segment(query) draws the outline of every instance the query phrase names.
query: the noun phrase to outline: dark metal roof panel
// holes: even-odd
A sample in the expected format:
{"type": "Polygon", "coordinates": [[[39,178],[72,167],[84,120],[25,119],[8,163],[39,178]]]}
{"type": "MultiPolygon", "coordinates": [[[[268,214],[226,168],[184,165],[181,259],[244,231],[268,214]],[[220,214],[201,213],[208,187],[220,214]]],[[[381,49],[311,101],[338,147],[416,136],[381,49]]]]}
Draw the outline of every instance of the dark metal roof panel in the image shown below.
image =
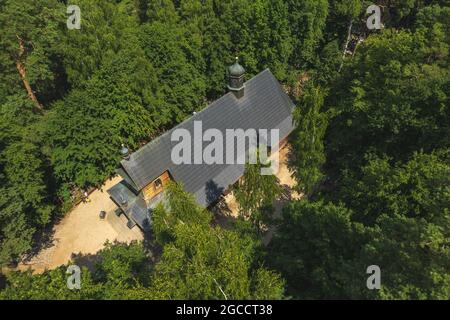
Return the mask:
{"type": "Polygon", "coordinates": [[[138,197],[136,201],[130,209],[128,214],[143,230],[148,231],[150,228],[151,222],[150,215],[145,202],[142,198],[138,197]]]}
{"type": "Polygon", "coordinates": [[[125,200],[127,204],[127,206],[135,201],[137,196],[129,189],[125,181],[121,181],[121,182],[115,185],[111,188],[107,190],[108,193],[114,201],[118,204],[122,206],[122,202],[125,200]]]}
{"type": "MultiPolygon", "coordinates": [[[[238,100],[231,92],[225,95],[200,112],[154,140],[130,156],[130,160],[122,160],[122,166],[139,190],[144,187],[165,171],[169,170],[175,180],[184,184],[186,191],[197,194],[200,203],[206,204],[211,201],[206,201],[207,187],[207,182],[216,183],[221,188],[235,182],[243,174],[243,166],[235,165],[175,165],[171,160],[171,151],[178,142],[171,142],[171,135],[174,130],[181,128],[187,129],[193,136],[194,121],[202,121],[203,132],[210,128],[215,128],[225,133],[225,129],[280,129],[280,139],[282,139],[292,131],[292,114],[293,104],[278,82],[269,70],[265,70],[245,83],[245,96],[238,100]]],[[[203,143],[205,147],[209,143],[203,143]]]]}
{"type": "Polygon", "coordinates": [[[206,207],[215,202],[220,196],[225,191],[233,184],[244,174],[245,166],[243,165],[228,165],[228,166],[212,178],[208,180],[196,191],[194,193],[196,197],[199,204],[206,207]]]}
{"type": "Polygon", "coordinates": [[[145,231],[149,230],[150,226],[150,218],[149,211],[145,202],[141,197],[136,195],[130,190],[124,180],[120,182],[108,190],[107,191],[116,204],[119,206],[127,217],[135,222],[145,231]],[[122,204],[123,200],[126,200],[126,204],[122,204]]]}
{"type": "Polygon", "coordinates": [[[120,175],[126,182],[129,185],[136,191],[136,193],[138,192],[138,188],[135,184],[131,178],[126,172],[123,168],[118,168],[116,171],[116,173],[120,175]]]}

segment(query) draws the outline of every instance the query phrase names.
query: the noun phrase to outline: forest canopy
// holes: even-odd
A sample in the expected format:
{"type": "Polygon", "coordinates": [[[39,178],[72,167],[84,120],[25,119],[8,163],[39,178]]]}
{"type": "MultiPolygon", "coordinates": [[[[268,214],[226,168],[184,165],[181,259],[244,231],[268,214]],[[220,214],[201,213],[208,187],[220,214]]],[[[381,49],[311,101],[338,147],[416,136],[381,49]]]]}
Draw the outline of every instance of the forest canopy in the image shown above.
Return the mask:
{"type": "Polygon", "coordinates": [[[230,231],[211,225],[211,213],[199,207],[180,185],[172,185],[169,194],[170,208],[160,206],[155,213],[155,242],[162,250],[160,261],[153,261],[143,243],[106,245],[95,273],[83,271],[84,290],[72,292],[65,287],[65,267],[39,274],[10,272],[0,299],[219,299],[237,299],[447,299],[450,288],[449,214],[450,202],[450,140],[449,91],[450,6],[447,0],[372,1],[382,6],[382,30],[368,30],[366,9],[372,2],[361,0],[39,0],[32,1],[8,0],[0,2],[0,248],[0,267],[13,267],[38,246],[37,240],[61,217],[71,209],[82,191],[99,186],[115,172],[121,158],[120,149],[122,144],[134,151],[226,93],[227,68],[238,55],[248,79],[268,67],[295,101],[294,119],[297,127],[290,137],[292,156],[289,165],[303,199],[289,201],[278,224],[274,238],[267,248],[261,244],[260,226],[279,191],[273,180],[254,177],[255,167],[247,166],[246,181],[237,192],[243,217],[230,231]],[[371,291],[364,287],[367,265],[379,264],[384,273],[382,290],[371,291]],[[71,3],[82,8],[81,29],[68,30],[66,9],[71,3]],[[264,186],[252,199],[249,195],[258,183],[264,186]]]}

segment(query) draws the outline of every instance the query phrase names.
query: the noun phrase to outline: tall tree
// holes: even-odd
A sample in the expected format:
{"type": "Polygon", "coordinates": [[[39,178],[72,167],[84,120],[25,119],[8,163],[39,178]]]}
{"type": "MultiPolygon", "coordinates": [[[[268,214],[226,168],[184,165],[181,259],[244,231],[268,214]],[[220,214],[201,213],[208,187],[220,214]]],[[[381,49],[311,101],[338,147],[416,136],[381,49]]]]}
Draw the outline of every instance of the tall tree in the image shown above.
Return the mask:
{"type": "Polygon", "coordinates": [[[178,11],[184,34],[191,45],[190,60],[202,74],[205,78],[206,92],[208,99],[215,99],[223,93],[226,85],[225,78],[226,64],[232,54],[229,34],[227,33],[226,26],[219,18],[220,10],[216,7],[224,5],[213,0],[202,1],[196,0],[185,0],[180,1],[178,11]]]}
{"type": "Polygon", "coordinates": [[[169,187],[169,197],[164,207],[160,205],[155,213],[154,224],[158,239],[161,239],[161,231],[168,233],[170,237],[165,238],[162,259],[155,265],[155,272],[152,278],[151,291],[157,299],[248,299],[252,298],[281,299],[283,292],[283,282],[278,274],[258,266],[258,261],[254,261],[256,244],[252,238],[232,231],[210,226],[210,213],[197,205],[190,195],[186,194],[180,186],[173,185],[169,187]]]}
{"type": "Polygon", "coordinates": [[[138,34],[139,24],[139,14],[134,1],[124,0],[119,1],[95,0],[84,0],[76,1],[70,0],[67,5],[73,4],[79,6],[81,13],[81,29],[69,30],[67,27],[63,29],[64,33],[63,40],[59,47],[64,59],[64,69],[67,75],[69,85],[73,88],[82,88],[97,70],[101,67],[104,60],[107,59],[111,60],[122,49],[126,49],[130,46],[129,37],[138,34]]]}
{"type": "Polygon", "coordinates": [[[449,188],[447,156],[417,154],[407,165],[392,167],[384,160],[374,160],[365,168],[366,176],[361,180],[345,181],[346,189],[337,200],[342,201],[339,205],[322,201],[311,202],[303,201],[292,202],[283,212],[283,219],[270,246],[269,264],[280,272],[287,281],[288,294],[301,299],[446,299],[450,283],[450,276],[446,270],[450,257],[446,238],[449,228],[449,188]],[[382,286],[380,291],[368,290],[366,286],[366,268],[375,264],[381,268],[382,286]]]}
{"type": "Polygon", "coordinates": [[[283,291],[283,283],[278,274],[262,268],[252,269],[253,244],[251,238],[244,238],[235,232],[221,229],[217,227],[213,228],[194,224],[177,224],[175,231],[175,241],[165,246],[161,261],[156,266],[151,289],[155,294],[157,298],[182,299],[245,299],[254,298],[281,299],[283,291]]]}
{"type": "Polygon", "coordinates": [[[241,218],[250,220],[258,232],[260,232],[264,224],[271,222],[272,215],[274,210],[273,206],[274,202],[281,194],[282,190],[275,175],[262,175],[261,170],[266,166],[259,161],[257,164],[246,164],[245,172],[234,192],[236,199],[239,204],[239,211],[241,218]]]}
{"type": "Polygon", "coordinates": [[[61,183],[72,184],[79,187],[87,187],[91,185],[101,185],[105,177],[113,173],[119,159],[120,137],[112,126],[112,120],[107,117],[106,106],[100,108],[86,91],[74,90],[63,100],[55,104],[54,109],[49,116],[46,133],[48,138],[48,144],[51,148],[51,156],[55,174],[61,183]]]}
{"type": "Polygon", "coordinates": [[[0,107],[0,175],[2,194],[0,204],[0,265],[15,261],[32,246],[32,237],[37,229],[49,222],[54,208],[52,204],[47,183],[49,179],[48,168],[45,157],[41,149],[40,134],[37,123],[41,116],[34,113],[35,104],[24,94],[9,96],[0,107]]]}
{"type": "Polygon", "coordinates": [[[418,150],[431,151],[436,148],[448,147],[449,128],[448,95],[448,62],[445,58],[448,53],[448,44],[444,31],[448,21],[435,19],[431,29],[425,25],[416,29],[414,34],[407,31],[399,31],[387,30],[366,40],[351,65],[344,69],[342,79],[334,84],[331,90],[335,93],[327,98],[326,106],[337,110],[338,115],[331,120],[327,134],[329,167],[336,171],[346,168],[358,168],[364,161],[364,155],[368,152],[375,152],[380,156],[384,154],[397,160],[405,160],[418,150]],[[433,37],[425,36],[434,33],[433,37]]]}
{"type": "Polygon", "coordinates": [[[155,70],[145,57],[144,51],[140,48],[136,30],[130,30],[126,40],[122,40],[129,46],[120,50],[112,57],[104,57],[102,66],[91,75],[91,79],[85,82],[83,88],[73,90],[65,99],[56,103],[54,109],[48,118],[47,125],[48,144],[51,148],[52,161],[56,175],[62,183],[74,183],[79,187],[101,184],[104,179],[113,172],[117,164],[119,146],[123,143],[132,148],[137,148],[141,142],[150,138],[161,126],[169,121],[167,105],[162,101],[155,70]]]}
{"type": "Polygon", "coordinates": [[[95,272],[92,278],[96,284],[101,284],[101,299],[128,299],[129,291],[148,287],[150,280],[152,266],[152,262],[149,255],[142,242],[138,242],[134,241],[129,244],[119,243],[107,243],[104,249],[99,252],[99,261],[96,265],[95,272]]]}
{"type": "MultiPolygon", "coordinates": [[[[62,266],[52,270],[47,270],[40,274],[33,274],[31,270],[24,272],[15,271],[6,274],[6,288],[0,291],[0,300],[59,300],[102,299],[106,300],[115,299],[128,299],[136,297],[136,292],[144,291],[145,298],[151,295],[147,288],[150,278],[151,266],[148,254],[144,249],[142,243],[133,242],[129,244],[107,243],[105,248],[98,253],[98,258],[95,266],[95,272],[91,272],[88,268],[82,266],[80,277],[80,290],[70,290],[67,285],[69,274],[67,274],[68,266],[62,266]]],[[[78,260],[73,262],[69,265],[79,264],[78,260]]],[[[86,258],[82,256],[78,259],[86,258]]]]}
{"type": "Polygon", "coordinates": [[[356,288],[367,288],[364,278],[366,269],[356,270],[351,266],[365,238],[363,226],[352,221],[352,212],[343,206],[302,200],[290,203],[283,211],[283,219],[270,245],[268,257],[270,266],[281,272],[287,283],[287,293],[297,299],[342,299],[359,298],[348,292],[354,282],[358,283],[356,288]]]}
{"type": "Polygon", "coordinates": [[[289,23],[291,26],[294,46],[292,55],[290,58],[290,64],[297,68],[301,68],[310,67],[313,62],[314,64],[316,57],[316,50],[322,39],[325,26],[326,19],[328,15],[328,0],[322,0],[318,1],[312,0],[305,1],[287,0],[289,23]]]}
{"type": "Polygon", "coordinates": [[[304,192],[307,196],[311,196],[317,189],[319,185],[324,179],[324,175],[322,171],[325,162],[324,143],[324,136],[327,128],[329,115],[321,110],[323,107],[325,92],[321,87],[317,87],[312,84],[309,84],[304,90],[299,105],[294,112],[294,120],[297,126],[294,132],[292,141],[293,151],[290,166],[297,180],[299,191],[304,192]]]}
{"type": "Polygon", "coordinates": [[[204,226],[208,226],[211,221],[211,217],[206,210],[198,206],[194,197],[194,196],[185,192],[181,184],[174,183],[170,183],[165,192],[165,203],[156,207],[153,217],[155,237],[159,244],[163,245],[173,240],[174,238],[174,229],[177,224],[196,224],[204,226]]]}
{"type": "Polygon", "coordinates": [[[256,0],[252,6],[253,13],[250,22],[254,30],[259,30],[254,33],[253,40],[254,56],[257,62],[254,69],[250,69],[254,74],[265,68],[270,68],[276,77],[281,80],[286,79],[289,71],[289,67],[288,62],[293,50],[292,44],[293,40],[290,24],[288,18],[288,8],[285,1],[279,0],[272,1],[262,0],[256,0]]]}
{"type": "Polygon", "coordinates": [[[62,81],[58,71],[61,63],[58,48],[62,38],[59,30],[65,21],[63,13],[63,6],[55,0],[41,0],[31,3],[25,3],[15,0],[9,0],[1,3],[0,24],[3,35],[0,40],[1,51],[0,56],[0,69],[4,77],[0,86],[0,98],[5,98],[6,95],[25,92],[34,105],[36,111],[41,111],[45,102],[57,99],[59,95],[55,89],[65,89],[58,87],[58,81],[62,81]]]}
{"type": "Polygon", "coordinates": [[[174,123],[183,121],[187,116],[191,115],[193,111],[201,109],[204,104],[205,82],[203,77],[195,65],[190,62],[186,55],[189,50],[189,46],[185,39],[181,29],[176,26],[157,22],[142,25],[140,37],[141,44],[145,51],[147,59],[152,62],[158,78],[160,82],[160,91],[164,100],[171,108],[170,120],[174,123]]]}
{"type": "Polygon", "coordinates": [[[81,270],[81,290],[70,290],[67,285],[68,274],[66,265],[56,269],[47,271],[41,274],[35,274],[30,270],[23,272],[12,272],[7,274],[6,279],[6,288],[0,291],[0,300],[64,300],[97,299],[101,299],[101,286],[93,284],[92,275],[86,267],[81,270]]]}

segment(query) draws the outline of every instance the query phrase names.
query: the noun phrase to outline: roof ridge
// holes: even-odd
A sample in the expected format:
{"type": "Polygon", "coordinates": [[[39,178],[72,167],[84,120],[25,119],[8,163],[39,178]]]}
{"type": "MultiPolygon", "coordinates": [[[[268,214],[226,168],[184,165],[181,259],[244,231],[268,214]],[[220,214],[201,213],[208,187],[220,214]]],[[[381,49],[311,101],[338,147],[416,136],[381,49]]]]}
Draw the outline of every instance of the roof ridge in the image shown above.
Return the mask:
{"type": "Polygon", "coordinates": [[[238,173],[235,169],[230,169],[230,176],[224,176],[220,173],[227,167],[236,168],[237,164],[228,166],[220,165],[212,166],[204,163],[200,166],[182,165],[175,165],[171,160],[171,146],[175,143],[171,141],[170,135],[179,128],[186,129],[192,135],[194,122],[201,119],[204,123],[204,129],[217,128],[224,131],[228,128],[278,128],[282,140],[292,131],[292,111],[293,103],[275,76],[267,68],[245,82],[247,87],[245,96],[241,99],[237,99],[231,92],[226,93],[194,115],[190,116],[170,129],[164,132],[133,153],[128,161],[124,160],[121,163],[124,170],[136,185],[139,191],[165,170],[169,170],[174,180],[185,183],[186,191],[197,194],[198,201],[204,204],[209,203],[207,189],[215,189],[207,184],[211,181],[221,188],[226,188],[235,178],[238,173]]]}

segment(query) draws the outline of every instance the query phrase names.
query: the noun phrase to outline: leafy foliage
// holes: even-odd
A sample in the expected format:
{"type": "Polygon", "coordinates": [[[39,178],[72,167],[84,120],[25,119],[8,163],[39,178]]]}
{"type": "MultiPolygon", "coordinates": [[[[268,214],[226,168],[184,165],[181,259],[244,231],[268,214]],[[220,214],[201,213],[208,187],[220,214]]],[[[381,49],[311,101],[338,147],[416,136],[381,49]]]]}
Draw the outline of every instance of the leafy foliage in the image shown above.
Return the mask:
{"type": "MultiPolygon", "coordinates": [[[[330,93],[324,99],[319,95],[311,95],[311,88],[305,87],[302,93],[302,101],[316,108],[305,108],[303,104],[297,109],[298,131],[303,134],[293,136],[293,144],[302,155],[296,159],[318,159],[312,165],[323,164],[321,173],[315,166],[306,167],[304,161],[293,162],[294,171],[307,168],[306,177],[298,176],[300,189],[313,177],[323,176],[325,182],[310,201],[304,200],[291,202],[285,209],[282,221],[270,246],[269,263],[283,275],[287,282],[287,292],[295,298],[308,299],[448,299],[450,276],[447,267],[450,257],[448,242],[449,219],[448,102],[448,39],[445,32],[448,28],[448,7],[430,6],[422,8],[422,2],[408,1],[392,10],[386,26],[400,24],[413,27],[402,30],[388,29],[369,36],[360,47],[350,63],[344,65],[342,72],[330,77],[319,76],[319,81],[326,84],[330,93]],[[312,148],[303,142],[312,132],[304,130],[321,115],[311,117],[308,110],[318,110],[323,101],[323,115],[330,116],[316,142],[322,148],[312,148]],[[381,290],[368,290],[366,268],[377,264],[381,270],[381,290]]],[[[333,8],[342,10],[341,14],[354,19],[358,9],[354,12],[343,2],[336,1],[333,8]]]]}
{"type": "MultiPolygon", "coordinates": [[[[152,0],[132,1],[80,0],[74,1],[38,0],[31,2],[8,0],[0,2],[0,169],[0,266],[16,263],[35,246],[33,241],[55,217],[71,206],[70,193],[76,189],[100,185],[117,168],[121,143],[134,150],[226,92],[226,66],[239,56],[250,77],[268,67],[300,100],[295,116],[298,127],[292,137],[294,160],[291,165],[300,189],[310,200],[290,202],[266,258],[286,278],[288,293],[295,298],[320,298],[447,299],[449,290],[448,212],[449,84],[449,1],[383,1],[383,30],[369,33],[353,57],[346,59],[341,70],[342,52],[350,24],[363,24],[368,1],[288,0],[152,0]],[[365,289],[366,266],[378,263],[383,273],[382,290],[376,292],[365,289]],[[65,13],[67,4],[77,4],[82,10],[81,30],[67,30],[65,13]]],[[[158,208],[154,216],[156,240],[164,247],[161,261],[151,271],[143,244],[106,246],[95,274],[83,269],[83,289],[77,293],[66,289],[64,267],[37,275],[9,272],[7,288],[0,293],[1,298],[36,299],[80,299],[225,298],[282,298],[283,282],[278,273],[261,267],[261,245],[241,219],[232,231],[210,226],[211,216],[177,185],[169,187],[167,204],[158,208]]],[[[260,177],[257,166],[248,166],[238,198],[244,213],[259,227],[277,191],[273,177],[260,177]]]]}
{"type": "MultiPolygon", "coordinates": [[[[287,281],[288,293],[299,299],[332,299],[355,298],[348,295],[346,290],[355,279],[351,271],[355,253],[359,251],[361,241],[364,237],[362,225],[351,221],[352,212],[343,206],[338,206],[321,202],[298,201],[292,203],[284,209],[282,223],[275,237],[270,246],[270,265],[281,271],[283,276],[287,281]]],[[[362,276],[360,285],[365,287],[364,275],[365,269],[359,272],[362,276]]]]}
{"type": "Polygon", "coordinates": [[[247,299],[256,298],[281,299],[283,292],[283,282],[277,273],[261,268],[255,268],[255,251],[257,245],[251,237],[217,227],[209,227],[210,213],[197,205],[191,196],[183,191],[181,187],[174,184],[169,187],[169,195],[165,210],[161,206],[155,214],[154,227],[157,233],[157,238],[161,239],[161,229],[171,236],[165,241],[161,261],[156,264],[151,288],[158,299],[247,299]]]}
{"type": "MultiPolygon", "coordinates": [[[[239,205],[239,212],[242,219],[249,219],[257,231],[260,231],[264,224],[270,223],[272,221],[273,205],[274,201],[281,195],[282,191],[281,187],[278,183],[278,178],[274,175],[262,175],[261,171],[266,165],[262,163],[259,159],[257,164],[246,164],[245,172],[234,192],[235,197],[239,205]]],[[[259,152],[257,152],[257,157],[259,158],[259,152]]]]}
{"type": "Polygon", "coordinates": [[[67,266],[62,266],[53,270],[46,271],[41,274],[33,274],[31,270],[24,272],[12,272],[7,274],[7,287],[0,292],[0,300],[20,299],[27,300],[52,300],[81,299],[128,299],[147,284],[150,278],[150,269],[149,258],[141,243],[134,242],[128,245],[107,243],[105,248],[99,254],[99,261],[96,265],[96,270],[94,274],[85,267],[81,268],[80,281],[81,288],[76,290],[68,289],[67,280],[70,274],[67,274],[67,266]]]}
{"type": "Polygon", "coordinates": [[[322,88],[309,85],[304,89],[299,107],[294,110],[294,120],[296,124],[296,128],[293,134],[293,152],[290,166],[298,182],[298,188],[307,195],[312,195],[324,178],[322,171],[322,167],[326,161],[325,157],[323,141],[328,122],[328,114],[320,111],[323,105],[325,93],[322,88]]]}
{"type": "Polygon", "coordinates": [[[174,183],[170,183],[165,191],[165,200],[164,204],[159,204],[156,208],[153,215],[153,228],[156,240],[162,245],[173,240],[175,236],[175,227],[179,224],[197,224],[203,226],[208,226],[211,221],[211,218],[208,212],[204,209],[198,206],[194,197],[194,196],[185,192],[181,184],[174,183]]]}
{"type": "MultiPolygon", "coordinates": [[[[374,151],[379,155],[385,154],[397,160],[406,160],[415,150],[431,151],[438,147],[448,147],[448,72],[447,58],[448,48],[443,34],[430,38],[425,36],[429,29],[418,28],[414,34],[407,31],[396,32],[392,30],[387,30],[378,36],[370,37],[364,44],[352,65],[347,68],[340,82],[332,91],[336,93],[327,101],[327,105],[335,107],[339,115],[333,119],[327,134],[329,147],[328,157],[333,167],[342,168],[358,167],[362,164],[363,154],[374,151]]],[[[436,32],[441,29],[442,22],[434,24],[436,32]]]]}

